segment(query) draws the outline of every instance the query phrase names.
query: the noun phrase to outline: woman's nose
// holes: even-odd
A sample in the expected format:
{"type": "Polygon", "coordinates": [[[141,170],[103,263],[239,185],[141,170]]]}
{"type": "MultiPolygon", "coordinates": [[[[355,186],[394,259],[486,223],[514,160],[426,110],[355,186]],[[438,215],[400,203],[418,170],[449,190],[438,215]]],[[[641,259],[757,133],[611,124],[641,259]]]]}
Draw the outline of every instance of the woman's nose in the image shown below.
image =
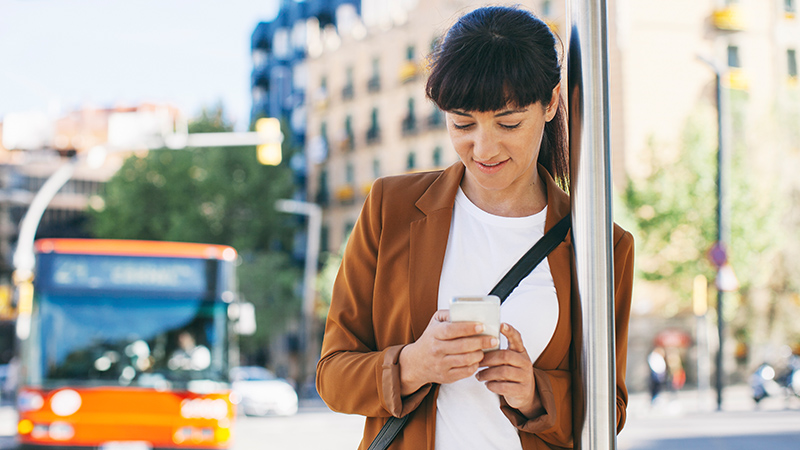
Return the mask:
{"type": "Polygon", "coordinates": [[[489,131],[484,128],[476,130],[473,143],[474,147],[473,152],[477,160],[488,160],[497,154],[497,142],[489,131]]]}

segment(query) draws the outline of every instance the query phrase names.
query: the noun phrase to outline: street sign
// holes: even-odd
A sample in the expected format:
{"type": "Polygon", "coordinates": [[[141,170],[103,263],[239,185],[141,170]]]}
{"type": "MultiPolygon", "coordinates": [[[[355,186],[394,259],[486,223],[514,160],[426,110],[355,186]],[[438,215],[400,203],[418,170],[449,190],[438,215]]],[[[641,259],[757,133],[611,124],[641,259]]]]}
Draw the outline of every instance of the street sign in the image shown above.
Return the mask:
{"type": "Polygon", "coordinates": [[[713,245],[708,252],[708,257],[712,264],[717,268],[719,268],[723,266],[727,263],[728,259],[727,253],[722,243],[718,241],[713,245]]]}

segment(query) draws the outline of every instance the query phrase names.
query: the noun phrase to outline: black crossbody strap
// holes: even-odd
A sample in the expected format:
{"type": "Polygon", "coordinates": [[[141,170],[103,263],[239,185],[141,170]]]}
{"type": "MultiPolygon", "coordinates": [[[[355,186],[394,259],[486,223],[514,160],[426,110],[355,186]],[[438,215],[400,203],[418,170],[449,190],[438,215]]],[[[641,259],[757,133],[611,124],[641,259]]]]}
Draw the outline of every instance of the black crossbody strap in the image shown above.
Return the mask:
{"type": "MultiPolygon", "coordinates": [[[[571,215],[567,214],[539,240],[520,259],[506,274],[491,291],[489,295],[496,295],[500,298],[502,303],[525,277],[530,274],[541,261],[565,239],[571,225],[571,215]]],[[[387,421],[367,450],[386,450],[393,440],[406,424],[410,415],[399,418],[392,416],[387,421]]]]}
{"type": "Polygon", "coordinates": [[[406,415],[400,418],[392,416],[384,425],[376,437],[368,448],[368,450],[386,450],[393,440],[405,425],[411,415],[406,415]]]}
{"type": "Polygon", "coordinates": [[[567,214],[525,253],[497,284],[489,294],[499,296],[502,303],[518,285],[521,281],[531,273],[546,256],[564,240],[569,230],[571,223],[571,215],[567,214]]]}

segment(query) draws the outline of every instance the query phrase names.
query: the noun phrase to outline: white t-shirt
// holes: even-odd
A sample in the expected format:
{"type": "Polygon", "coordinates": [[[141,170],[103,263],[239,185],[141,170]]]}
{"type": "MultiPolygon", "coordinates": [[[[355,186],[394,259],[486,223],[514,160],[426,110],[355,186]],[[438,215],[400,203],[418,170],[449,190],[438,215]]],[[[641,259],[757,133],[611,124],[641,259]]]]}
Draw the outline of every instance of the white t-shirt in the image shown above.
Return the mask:
{"type": "MultiPolygon", "coordinates": [[[[547,207],[535,215],[524,217],[505,217],[492,215],[475,206],[459,188],[456,198],[438,293],[438,309],[448,309],[451,298],[455,296],[478,296],[488,294],[495,285],[531,246],[543,236],[547,207]]],[[[459,450],[467,448],[494,449],[522,449],[517,430],[501,412],[499,396],[491,392],[473,376],[452,383],[441,386],[437,401],[435,448],[439,450],[459,450]]],[[[532,361],[536,360],[552,338],[559,315],[556,293],[548,262],[546,257],[530,275],[523,280],[501,306],[501,321],[509,324],[520,331],[527,351],[532,361]]],[[[501,348],[507,348],[506,338],[501,336],[501,348]]]]}

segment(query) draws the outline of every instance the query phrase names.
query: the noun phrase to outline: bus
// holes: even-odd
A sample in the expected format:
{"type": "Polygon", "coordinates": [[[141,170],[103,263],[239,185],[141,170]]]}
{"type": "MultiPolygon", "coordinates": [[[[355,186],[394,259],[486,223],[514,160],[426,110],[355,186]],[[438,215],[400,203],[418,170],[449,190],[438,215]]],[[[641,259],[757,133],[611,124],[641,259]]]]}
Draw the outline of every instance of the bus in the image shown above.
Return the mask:
{"type": "Polygon", "coordinates": [[[36,258],[28,330],[20,343],[19,387],[17,392],[18,438],[21,448],[93,448],[103,450],[150,450],[157,448],[223,449],[231,446],[235,408],[227,373],[236,355],[234,320],[237,303],[235,271],[236,250],[227,246],[190,243],[91,239],[42,239],[35,242],[36,258]]]}

